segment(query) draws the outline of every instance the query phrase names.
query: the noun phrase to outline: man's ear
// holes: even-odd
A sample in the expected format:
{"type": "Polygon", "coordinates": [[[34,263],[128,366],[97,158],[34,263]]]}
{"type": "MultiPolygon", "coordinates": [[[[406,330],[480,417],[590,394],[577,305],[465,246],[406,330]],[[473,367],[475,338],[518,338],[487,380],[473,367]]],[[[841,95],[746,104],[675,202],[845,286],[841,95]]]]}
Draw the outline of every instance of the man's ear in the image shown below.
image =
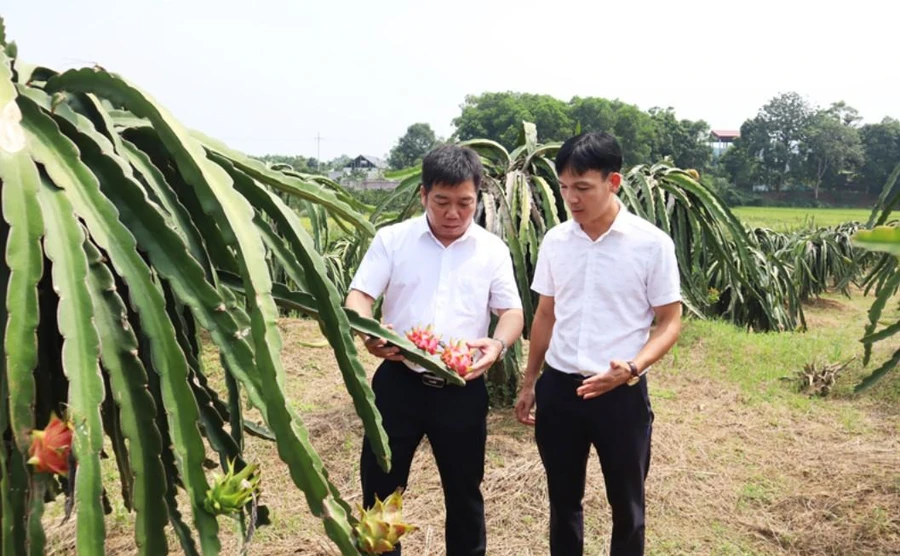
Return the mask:
{"type": "Polygon", "coordinates": [[[425,191],[424,185],[419,185],[420,200],[423,207],[424,208],[426,207],[426,203],[427,195],[425,191]]]}
{"type": "Polygon", "coordinates": [[[612,186],[612,191],[617,192],[622,182],[622,174],[618,172],[614,172],[609,175],[609,180],[612,186]]]}

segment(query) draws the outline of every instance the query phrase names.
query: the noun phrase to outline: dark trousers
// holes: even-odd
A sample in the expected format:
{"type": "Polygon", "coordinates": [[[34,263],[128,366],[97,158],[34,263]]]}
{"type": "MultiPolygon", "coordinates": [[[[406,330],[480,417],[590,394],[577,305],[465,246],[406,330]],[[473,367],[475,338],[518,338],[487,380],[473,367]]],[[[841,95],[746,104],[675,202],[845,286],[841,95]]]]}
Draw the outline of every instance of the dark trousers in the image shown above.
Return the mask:
{"type": "MultiPolygon", "coordinates": [[[[364,503],[367,508],[374,504],[376,495],[382,500],[400,486],[406,488],[413,455],[424,435],[428,437],[441,479],[446,509],[445,534],[447,556],[464,556],[485,555],[486,536],[483,497],[480,488],[484,473],[488,396],[483,378],[475,379],[463,387],[449,385],[437,388],[423,384],[421,375],[412,372],[403,363],[386,361],[377,370],[372,381],[376,406],[381,414],[392,453],[391,473],[385,474],[377,463],[368,440],[364,440],[361,458],[361,475],[364,503]]],[[[401,554],[400,548],[390,554],[401,554]]]]}
{"type": "Polygon", "coordinates": [[[583,554],[583,499],[585,487],[587,461],[591,445],[595,448],[600,461],[613,523],[610,550],[611,556],[644,554],[645,481],[649,467],[652,423],[654,418],[647,392],[646,379],[631,387],[623,385],[596,398],[584,400],[575,393],[583,378],[546,367],[536,384],[535,438],[547,476],[550,505],[550,546],[552,556],[577,556],[583,554]]]}

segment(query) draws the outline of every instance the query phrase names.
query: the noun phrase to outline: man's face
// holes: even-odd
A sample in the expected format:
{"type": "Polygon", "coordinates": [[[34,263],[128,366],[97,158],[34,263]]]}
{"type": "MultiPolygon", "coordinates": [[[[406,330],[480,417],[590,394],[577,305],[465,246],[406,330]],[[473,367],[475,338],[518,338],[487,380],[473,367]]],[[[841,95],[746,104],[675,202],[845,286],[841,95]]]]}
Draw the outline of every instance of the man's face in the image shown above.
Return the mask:
{"type": "Polygon", "coordinates": [[[457,239],[463,235],[471,223],[476,209],[477,195],[473,180],[468,180],[457,185],[452,186],[438,185],[433,186],[430,192],[426,195],[424,188],[420,188],[420,197],[433,233],[439,240],[450,241],[457,239]]]}
{"type": "Polygon", "coordinates": [[[606,175],[596,170],[590,170],[580,175],[577,175],[566,169],[559,177],[559,182],[562,196],[571,213],[574,220],[582,225],[596,221],[610,209],[610,204],[615,202],[614,198],[621,183],[621,174],[612,172],[606,175]]]}

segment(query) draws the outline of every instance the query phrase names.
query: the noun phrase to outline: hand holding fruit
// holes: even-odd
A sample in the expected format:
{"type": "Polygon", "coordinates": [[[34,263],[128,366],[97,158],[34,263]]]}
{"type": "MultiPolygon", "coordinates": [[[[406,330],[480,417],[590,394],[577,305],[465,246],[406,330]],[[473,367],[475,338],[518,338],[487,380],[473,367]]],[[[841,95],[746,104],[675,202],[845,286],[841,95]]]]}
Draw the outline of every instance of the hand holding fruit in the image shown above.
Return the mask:
{"type": "Polygon", "coordinates": [[[464,376],[465,380],[472,380],[480,376],[492,365],[499,359],[502,349],[502,345],[498,340],[490,338],[481,338],[467,343],[469,348],[480,350],[482,354],[471,366],[468,372],[464,376]]]}
{"type": "MultiPolygon", "coordinates": [[[[405,359],[398,348],[384,339],[372,336],[364,339],[364,344],[369,353],[377,357],[393,361],[402,361],[405,359]]],[[[392,325],[388,324],[385,327],[392,330],[392,325]]]]}

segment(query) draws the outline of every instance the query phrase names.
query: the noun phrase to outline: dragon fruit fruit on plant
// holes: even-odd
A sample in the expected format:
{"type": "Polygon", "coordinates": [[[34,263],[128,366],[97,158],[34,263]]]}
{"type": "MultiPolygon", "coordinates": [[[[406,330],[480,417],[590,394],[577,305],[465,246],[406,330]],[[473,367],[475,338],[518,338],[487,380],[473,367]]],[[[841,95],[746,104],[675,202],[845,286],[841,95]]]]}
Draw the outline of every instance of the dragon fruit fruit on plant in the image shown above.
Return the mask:
{"type": "Polygon", "coordinates": [[[365,554],[381,554],[393,551],[397,543],[404,535],[417,529],[415,526],[402,522],[402,488],[398,488],[389,496],[383,502],[376,497],[375,505],[367,511],[358,505],[361,516],[359,522],[354,529],[357,539],[358,548],[365,554]]]}
{"type": "Polygon", "coordinates": [[[436,354],[440,346],[440,336],[434,333],[433,326],[429,324],[426,328],[419,326],[413,328],[406,333],[407,338],[418,348],[432,355],[436,354]]]}
{"type": "Polygon", "coordinates": [[[465,376],[470,371],[475,359],[477,350],[468,348],[466,342],[462,340],[453,341],[452,339],[444,349],[441,356],[442,361],[448,368],[461,376],[465,376]]]}
{"type": "Polygon", "coordinates": [[[223,476],[219,475],[215,478],[213,486],[207,490],[204,502],[204,508],[213,515],[226,515],[238,512],[260,494],[260,479],[259,467],[256,463],[247,465],[239,472],[235,473],[234,460],[227,460],[227,474],[223,476]]]}
{"type": "Polygon", "coordinates": [[[54,413],[44,430],[35,429],[31,432],[32,442],[29,451],[30,458],[27,462],[35,466],[35,471],[41,473],[53,473],[63,476],[68,476],[68,461],[71,448],[73,431],[71,423],[61,419],[54,413]]]}

